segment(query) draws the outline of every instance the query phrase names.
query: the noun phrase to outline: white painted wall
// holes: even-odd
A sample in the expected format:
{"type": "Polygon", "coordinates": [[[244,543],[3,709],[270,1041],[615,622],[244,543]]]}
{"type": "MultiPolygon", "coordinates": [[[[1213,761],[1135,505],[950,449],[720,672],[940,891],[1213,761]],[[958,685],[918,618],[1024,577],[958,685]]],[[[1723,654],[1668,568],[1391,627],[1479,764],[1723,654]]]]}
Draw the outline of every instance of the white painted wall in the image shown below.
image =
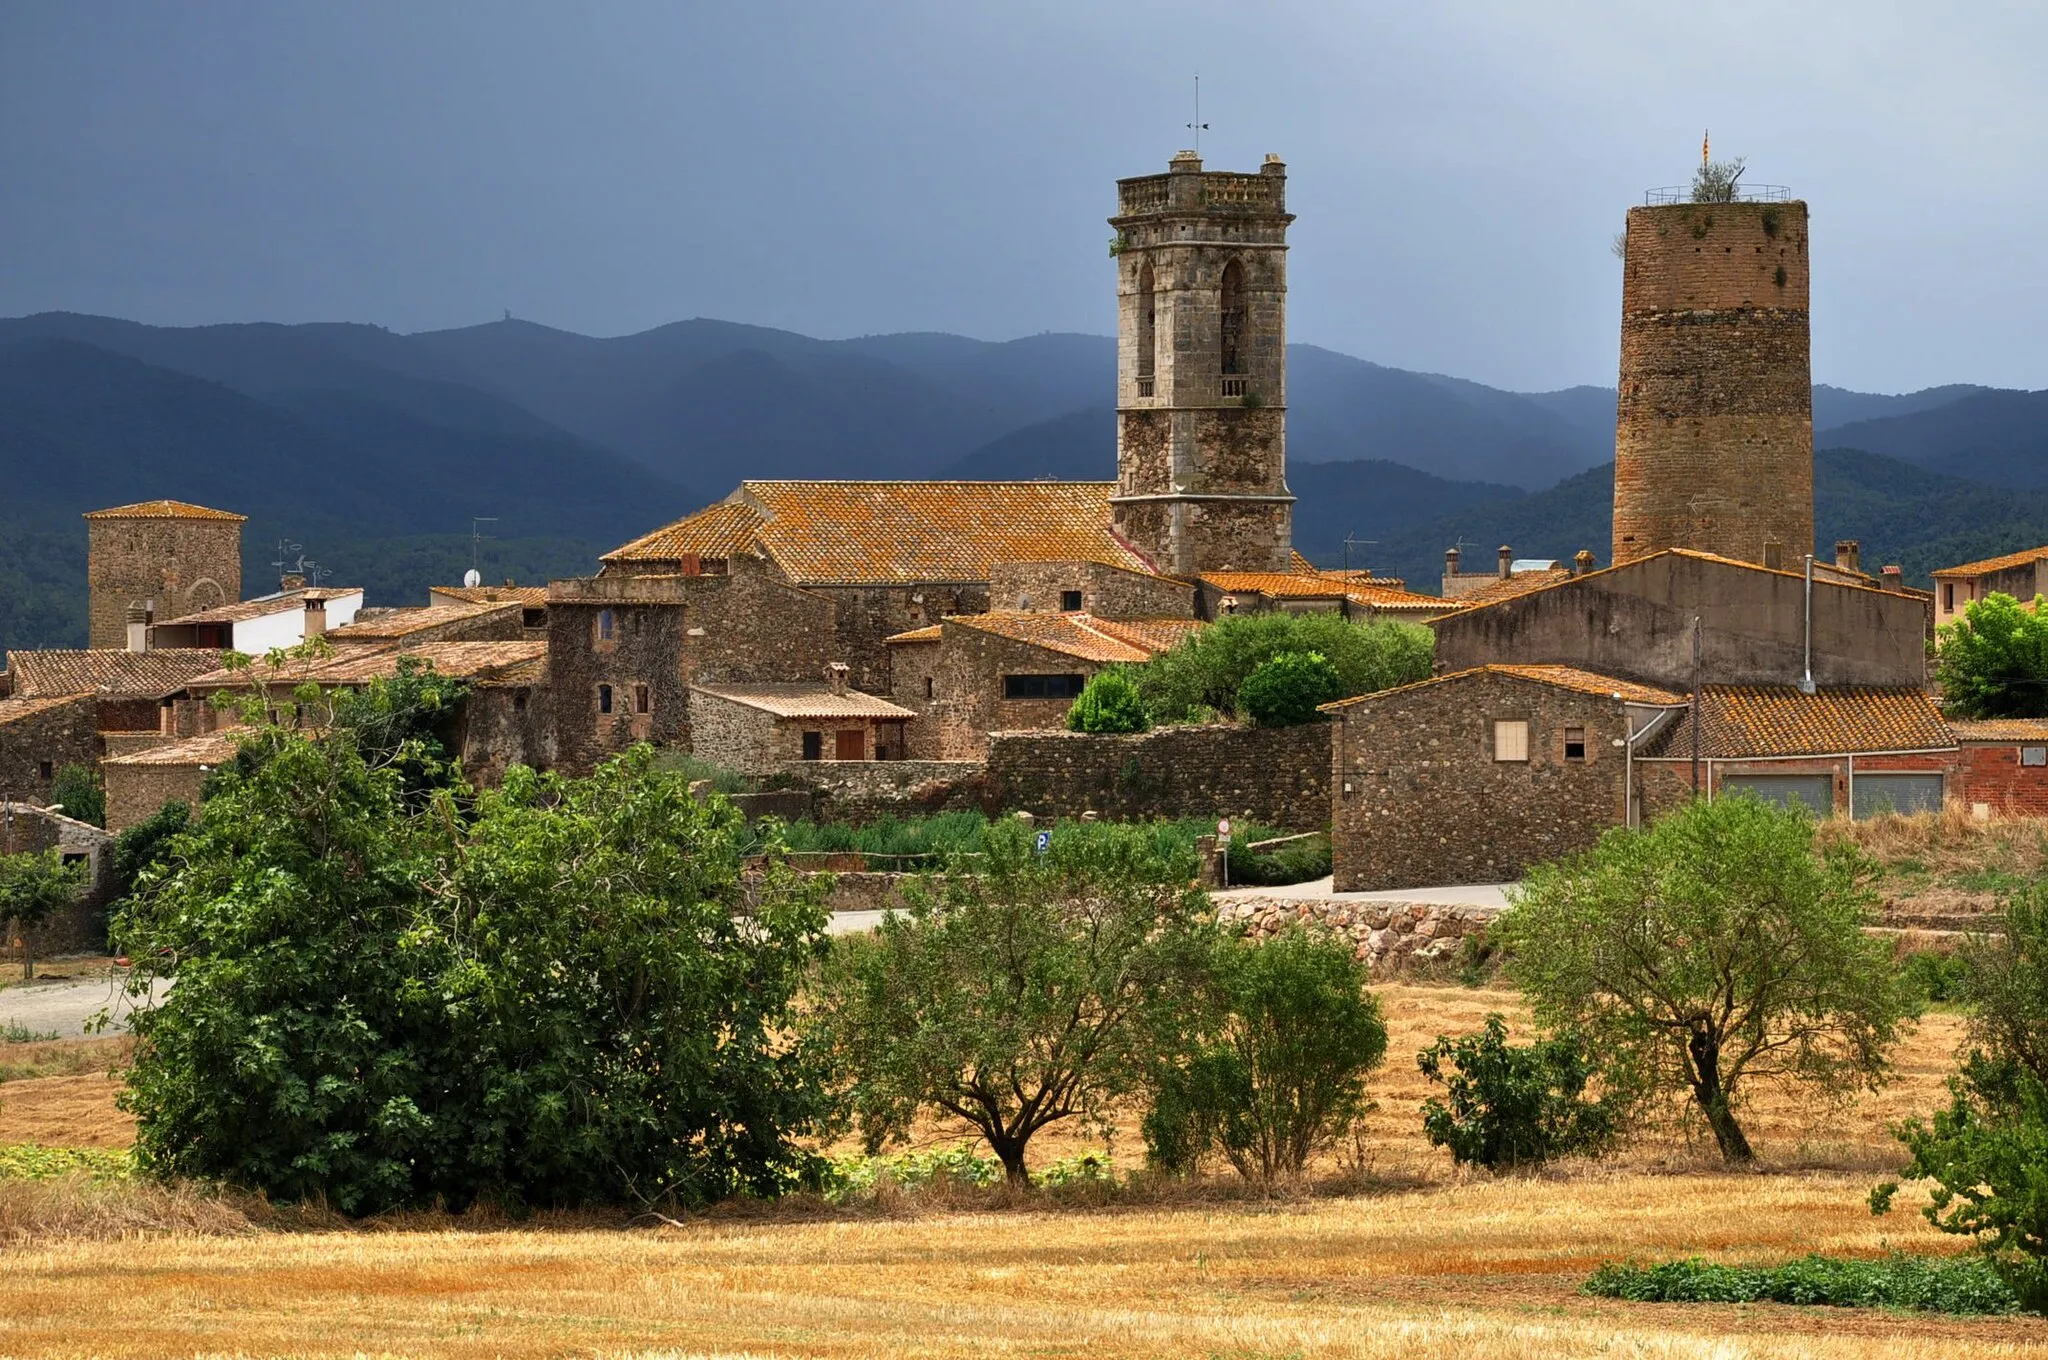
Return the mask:
{"type": "MultiPolygon", "coordinates": [[[[292,647],[303,640],[305,612],[303,600],[280,601],[282,607],[277,612],[234,623],[232,645],[235,650],[254,656],[262,656],[272,649],[292,647]]],[[[328,599],[326,603],[326,626],[330,631],[351,621],[363,606],[364,594],[358,590],[328,599]]]]}

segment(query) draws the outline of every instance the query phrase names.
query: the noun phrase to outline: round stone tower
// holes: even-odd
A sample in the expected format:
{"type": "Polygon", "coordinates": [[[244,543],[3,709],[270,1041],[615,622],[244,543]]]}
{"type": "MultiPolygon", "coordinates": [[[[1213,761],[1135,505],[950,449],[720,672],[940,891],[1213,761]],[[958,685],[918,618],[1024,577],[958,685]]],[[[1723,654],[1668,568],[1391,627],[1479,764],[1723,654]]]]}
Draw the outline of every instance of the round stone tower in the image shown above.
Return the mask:
{"type": "Polygon", "coordinates": [[[1285,165],[1271,155],[1256,174],[1204,171],[1196,152],[1182,151],[1171,160],[1168,174],[1119,180],[1115,244],[1119,291],[1118,484],[1111,501],[1114,528],[1162,572],[1185,576],[1209,570],[1284,571],[1291,568],[1291,496],[1285,482],[1285,236],[1293,217],[1285,210],[1285,165]]]}
{"type": "Polygon", "coordinates": [[[1768,566],[1795,568],[1814,543],[1807,205],[1792,200],[1660,204],[1631,209],[1627,217],[1615,475],[1613,562],[1620,563],[1672,547],[1693,548],[1768,566]]]}
{"type": "Polygon", "coordinates": [[[157,500],[88,513],[89,647],[118,648],[128,645],[128,612],[130,605],[144,605],[158,622],[241,600],[241,515],[171,500],[157,500]]]}

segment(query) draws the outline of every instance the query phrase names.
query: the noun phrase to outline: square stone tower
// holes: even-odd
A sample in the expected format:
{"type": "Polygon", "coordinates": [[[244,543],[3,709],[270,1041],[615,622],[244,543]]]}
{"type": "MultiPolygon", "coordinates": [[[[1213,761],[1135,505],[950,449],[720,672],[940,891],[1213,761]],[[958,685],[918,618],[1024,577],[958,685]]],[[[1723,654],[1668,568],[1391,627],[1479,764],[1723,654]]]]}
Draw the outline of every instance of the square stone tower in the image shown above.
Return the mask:
{"type": "Polygon", "coordinates": [[[1659,202],[1631,209],[1626,218],[1612,558],[1618,564],[1668,548],[1692,548],[1766,566],[1797,569],[1804,554],[1814,551],[1813,474],[1807,205],[1786,196],[1773,201],[1659,202]]]}
{"type": "Polygon", "coordinates": [[[152,607],[156,622],[241,600],[241,530],[246,516],[172,500],[157,500],[88,513],[89,647],[120,648],[127,644],[127,610],[132,603],[152,607]]]}
{"type": "Polygon", "coordinates": [[[1285,338],[1286,254],[1285,165],[1270,154],[1258,174],[1205,172],[1196,152],[1181,151],[1166,174],[1120,180],[1114,244],[1119,285],[1118,484],[1111,501],[1114,529],[1165,574],[1187,575],[1209,570],[1286,571],[1291,566],[1291,497],[1285,481],[1285,338]]]}

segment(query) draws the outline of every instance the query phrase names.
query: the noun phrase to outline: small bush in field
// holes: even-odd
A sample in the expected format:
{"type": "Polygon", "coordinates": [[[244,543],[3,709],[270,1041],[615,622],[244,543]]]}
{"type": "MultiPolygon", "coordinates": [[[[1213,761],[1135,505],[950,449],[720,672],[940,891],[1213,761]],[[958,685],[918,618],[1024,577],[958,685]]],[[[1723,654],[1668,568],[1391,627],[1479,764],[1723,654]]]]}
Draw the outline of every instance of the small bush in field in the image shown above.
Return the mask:
{"type": "Polygon", "coordinates": [[[1444,1035],[1417,1056],[1422,1075],[1446,1086],[1446,1098],[1430,1098],[1423,1106],[1425,1131],[1432,1145],[1449,1148],[1456,1162],[1495,1168],[1538,1164],[1563,1155],[1597,1154],[1612,1145],[1621,1123],[1621,1110],[1613,1101],[1584,1099],[1584,1090],[1597,1069],[1578,1042],[1563,1036],[1521,1046],[1507,1044],[1505,1022],[1499,1014],[1490,1014],[1481,1031],[1456,1039],[1444,1035]]]}
{"type": "Polygon", "coordinates": [[[1933,1259],[1894,1254],[1880,1260],[1844,1260],[1815,1255],[1774,1265],[1720,1265],[1696,1258],[1653,1265],[1608,1262],[1599,1267],[1581,1288],[1585,1294],[1637,1302],[1776,1303],[1901,1309],[1952,1314],[2005,1314],[2018,1309],[2013,1293],[1985,1260],[1971,1258],[1933,1259]]]}
{"type": "Polygon", "coordinates": [[[1323,654],[1312,652],[1283,652],[1260,664],[1246,677],[1237,691],[1238,710],[1259,727],[1278,727],[1302,725],[1317,720],[1319,706],[1344,697],[1344,680],[1335,666],[1323,654]]]}
{"type": "Polygon", "coordinates": [[[1139,733],[1149,729],[1151,722],[1137,686],[1122,669],[1111,668],[1099,672],[1091,678],[1068,711],[1067,726],[1072,731],[1092,733],[1139,733]]]}

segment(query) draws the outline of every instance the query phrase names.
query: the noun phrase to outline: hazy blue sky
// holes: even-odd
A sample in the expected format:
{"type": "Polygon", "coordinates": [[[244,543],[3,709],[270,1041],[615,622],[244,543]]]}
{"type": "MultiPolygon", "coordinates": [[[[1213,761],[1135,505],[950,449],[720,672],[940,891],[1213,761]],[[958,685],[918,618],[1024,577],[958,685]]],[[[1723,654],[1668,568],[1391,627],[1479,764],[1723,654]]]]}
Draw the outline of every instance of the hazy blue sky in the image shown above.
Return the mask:
{"type": "Polygon", "coordinates": [[[2041,236],[2048,206],[2048,6],[2036,4],[1716,3],[1233,3],[1061,0],[1006,4],[748,0],[737,3],[245,3],[0,0],[0,315],[69,308],[161,323],[349,318],[413,331],[516,316],[599,335],[702,314],[827,335],[934,328],[988,337],[1113,327],[1107,217],[1116,176],[1158,172],[1187,137],[1191,74],[1201,72],[1208,163],[1249,170],[1270,150],[1290,163],[1292,336],[1383,362],[1522,388],[1614,381],[1619,276],[1609,243],[1644,188],[1684,180],[1708,125],[1717,151],[1748,156],[1751,180],[1785,183],[1812,203],[1815,371],[1821,381],[1891,391],[1956,380],[2048,387],[2041,236]]]}

